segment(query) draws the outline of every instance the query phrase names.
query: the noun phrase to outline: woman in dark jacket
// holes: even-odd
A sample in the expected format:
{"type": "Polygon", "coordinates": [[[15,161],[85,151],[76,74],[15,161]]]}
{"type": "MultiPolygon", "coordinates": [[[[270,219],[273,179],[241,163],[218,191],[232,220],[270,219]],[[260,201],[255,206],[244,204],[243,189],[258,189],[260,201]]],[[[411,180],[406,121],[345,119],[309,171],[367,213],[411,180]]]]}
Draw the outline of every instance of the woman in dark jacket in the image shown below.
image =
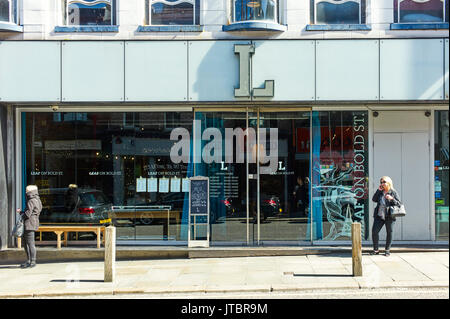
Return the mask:
{"type": "Polygon", "coordinates": [[[38,187],[34,185],[30,185],[26,187],[26,210],[20,214],[24,221],[24,232],[23,236],[24,244],[24,248],[27,255],[27,262],[21,265],[22,268],[34,267],[36,264],[36,262],[35,232],[39,229],[39,216],[42,209],[42,204],[38,192],[38,187]]]}
{"type": "Polygon", "coordinates": [[[392,242],[392,237],[393,229],[396,219],[390,215],[391,206],[400,206],[401,202],[398,194],[393,187],[393,183],[391,178],[387,176],[383,176],[380,180],[380,185],[373,197],[372,200],[377,203],[373,216],[374,217],[374,221],[372,229],[373,250],[372,254],[376,255],[379,254],[378,244],[379,242],[379,233],[383,226],[386,225],[386,236],[385,255],[390,257],[390,249],[392,242]]]}

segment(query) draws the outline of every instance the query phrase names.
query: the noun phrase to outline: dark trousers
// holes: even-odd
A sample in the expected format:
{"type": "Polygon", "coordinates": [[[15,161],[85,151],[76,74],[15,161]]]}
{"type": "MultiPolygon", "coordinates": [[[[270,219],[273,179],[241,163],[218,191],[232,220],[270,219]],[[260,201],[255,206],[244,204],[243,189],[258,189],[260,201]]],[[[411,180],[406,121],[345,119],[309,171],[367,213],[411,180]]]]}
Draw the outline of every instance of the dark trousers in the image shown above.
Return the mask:
{"type": "Polygon", "coordinates": [[[36,263],[36,257],[35,236],[35,231],[25,231],[23,236],[24,244],[24,249],[26,253],[27,257],[27,261],[31,263],[36,263]]]}
{"type": "Polygon", "coordinates": [[[385,250],[389,252],[392,242],[392,235],[395,222],[396,221],[391,218],[386,216],[386,217],[385,221],[378,216],[376,216],[374,220],[374,221],[372,229],[372,234],[373,246],[374,250],[378,250],[379,246],[379,233],[384,225],[386,226],[386,241],[385,250]]]}

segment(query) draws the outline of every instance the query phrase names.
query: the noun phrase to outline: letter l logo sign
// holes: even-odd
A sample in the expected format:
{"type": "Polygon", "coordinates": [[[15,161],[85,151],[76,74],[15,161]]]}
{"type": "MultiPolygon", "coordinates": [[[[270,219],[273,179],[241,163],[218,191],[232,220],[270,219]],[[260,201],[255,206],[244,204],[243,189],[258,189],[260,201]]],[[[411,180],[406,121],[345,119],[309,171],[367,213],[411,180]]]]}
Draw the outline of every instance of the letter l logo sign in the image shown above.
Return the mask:
{"type": "MultiPolygon", "coordinates": [[[[251,85],[250,81],[251,69],[251,54],[255,54],[255,48],[254,44],[236,44],[234,47],[234,52],[239,55],[239,61],[240,65],[239,72],[240,79],[239,84],[239,88],[235,88],[234,93],[235,97],[250,97],[251,85]]],[[[253,97],[274,97],[274,80],[265,80],[264,88],[254,88],[252,93],[253,97]]]]}

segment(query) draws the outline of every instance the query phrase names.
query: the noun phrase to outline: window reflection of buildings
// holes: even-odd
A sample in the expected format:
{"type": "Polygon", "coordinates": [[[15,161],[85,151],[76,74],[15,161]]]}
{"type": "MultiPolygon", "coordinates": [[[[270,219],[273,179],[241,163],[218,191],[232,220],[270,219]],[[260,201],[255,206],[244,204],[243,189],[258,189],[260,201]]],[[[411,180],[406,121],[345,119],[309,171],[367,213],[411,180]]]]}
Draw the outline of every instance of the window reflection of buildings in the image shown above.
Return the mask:
{"type": "Polygon", "coordinates": [[[171,3],[169,3],[163,0],[146,0],[146,7],[150,9],[149,18],[149,24],[154,25],[192,25],[199,24],[200,0],[182,0],[171,3]]]}
{"type": "Polygon", "coordinates": [[[312,23],[317,24],[365,24],[365,0],[351,0],[347,1],[333,0],[311,0],[311,7],[313,12],[312,17],[312,23]]]}
{"type": "Polygon", "coordinates": [[[11,20],[11,11],[12,0],[0,0],[0,22],[14,22],[12,21],[11,20]]]}
{"type": "Polygon", "coordinates": [[[448,12],[449,0],[426,0],[422,1],[406,0],[394,0],[394,23],[431,23],[448,22],[448,12]]]}
{"type": "Polygon", "coordinates": [[[91,1],[78,1],[66,0],[67,20],[67,25],[111,25],[113,20],[112,15],[114,11],[114,0],[105,0],[98,4],[91,1]]]}

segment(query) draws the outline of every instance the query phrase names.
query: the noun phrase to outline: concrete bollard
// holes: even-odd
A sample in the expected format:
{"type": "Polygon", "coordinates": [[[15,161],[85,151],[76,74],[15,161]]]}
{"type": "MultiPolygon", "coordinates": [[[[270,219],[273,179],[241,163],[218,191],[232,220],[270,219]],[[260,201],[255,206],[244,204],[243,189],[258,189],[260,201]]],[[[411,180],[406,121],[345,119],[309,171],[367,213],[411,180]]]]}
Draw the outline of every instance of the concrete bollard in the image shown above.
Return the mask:
{"type": "Polygon", "coordinates": [[[351,227],[352,247],[352,270],[353,276],[363,276],[362,263],[362,249],[361,228],[361,224],[356,222],[353,222],[351,227]]]}
{"type": "Polygon", "coordinates": [[[105,243],[104,266],[104,282],[114,282],[115,274],[115,270],[116,248],[116,230],[114,226],[109,226],[105,228],[105,243]]]}

